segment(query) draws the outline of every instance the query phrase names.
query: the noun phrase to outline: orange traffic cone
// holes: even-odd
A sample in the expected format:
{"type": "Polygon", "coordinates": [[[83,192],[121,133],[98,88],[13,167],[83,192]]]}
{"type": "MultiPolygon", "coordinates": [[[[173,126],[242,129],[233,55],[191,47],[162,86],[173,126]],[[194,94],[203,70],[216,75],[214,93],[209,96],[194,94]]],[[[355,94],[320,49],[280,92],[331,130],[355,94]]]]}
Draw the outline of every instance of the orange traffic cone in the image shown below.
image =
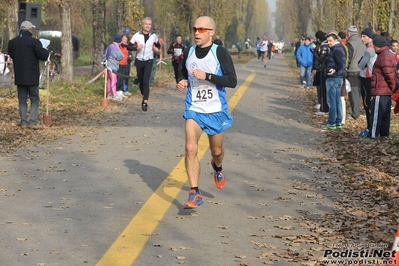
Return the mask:
{"type": "Polygon", "coordinates": [[[391,257],[389,259],[389,265],[392,266],[399,266],[399,229],[398,227],[392,248],[391,257]]]}

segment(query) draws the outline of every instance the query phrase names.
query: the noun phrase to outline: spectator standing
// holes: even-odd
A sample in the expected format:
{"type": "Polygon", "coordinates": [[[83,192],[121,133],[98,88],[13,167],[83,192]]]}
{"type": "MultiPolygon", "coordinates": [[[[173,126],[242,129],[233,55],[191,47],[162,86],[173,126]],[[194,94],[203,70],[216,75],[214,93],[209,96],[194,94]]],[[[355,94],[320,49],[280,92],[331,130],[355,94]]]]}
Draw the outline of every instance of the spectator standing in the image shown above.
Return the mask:
{"type": "Polygon", "coordinates": [[[73,54],[73,61],[74,63],[77,59],[79,54],[79,40],[77,36],[76,38],[76,36],[72,34],[72,38],[73,54]]]}
{"type": "Polygon", "coordinates": [[[184,44],[186,48],[190,47],[191,45],[190,37],[188,35],[185,40],[184,44]]]}
{"type": "Polygon", "coordinates": [[[370,103],[371,117],[372,121],[369,135],[373,140],[380,136],[383,143],[389,141],[390,122],[391,110],[391,99],[392,91],[395,89],[396,63],[390,52],[385,39],[383,36],[376,36],[373,40],[374,48],[377,55],[376,61],[373,65],[373,69],[371,81],[371,98],[370,103]]]}
{"type": "Polygon", "coordinates": [[[230,87],[234,88],[237,84],[237,78],[233,62],[229,52],[226,48],[216,45],[212,43],[212,37],[215,33],[216,25],[213,19],[207,16],[201,16],[195,21],[193,29],[195,36],[195,45],[185,50],[182,74],[177,87],[178,91],[183,91],[187,89],[186,100],[186,107],[183,116],[186,120],[185,129],[186,136],[185,153],[185,164],[190,186],[189,196],[187,201],[183,207],[187,209],[196,208],[204,203],[199,187],[200,164],[197,156],[198,150],[198,143],[203,130],[208,136],[209,144],[212,158],[211,163],[214,173],[214,184],[218,189],[222,189],[225,185],[225,176],[222,164],[224,156],[223,142],[225,131],[232,125],[233,119],[228,112],[228,105],[226,99],[226,92],[225,87],[230,87]]]}
{"type": "Polygon", "coordinates": [[[157,53],[160,51],[160,44],[157,35],[151,31],[152,23],[152,19],[149,17],[145,17],[142,21],[142,30],[134,34],[129,42],[134,46],[137,51],[135,62],[140,90],[143,97],[141,104],[142,111],[147,111],[148,107],[148,102],[150,91],[150,81],[151,73],[153,65],[154,57],[154,52],[157,53]]]}
{"type": "Polygon", "coordinates": [[[121,44],[120,42],[119,47],[122,53],[123,57],[119,62],[118,74],[117,79],[117,95],[121,98],[127,97],[128,96],[132,94],[128,91],[128,77],[130,72],[129,69],[129,63],[128,65],[129,57],[129,53],[130,51],[128,49],[132,49],[131,47],[129,48],[128,43],[128,36],[126,35],[122,35],[121,44]]]}
{"type": "Polygon", "coordinates": [[[36,27],[29,21],[24,21],[21,23],[19,35],[8,42],[8,53],[12,60],[15,76],[15,85],[17,85],[18,99],[19,104],[20,126],[23,128],[29,126],[33,129],[39,129],[40,127],[38,119],[39,113],[39,104],[40,100],[39,95],[39,81],[40,73],[39,60],[46,61],[49,56],[49,52],[44,48],[39,40],[32,37],[33,28],[36,27]],[[28,122],[27,113],[27,100],[28,96],[30,100],[30,119],[28,122]]]}
{"type": "Polygon", "coordinates": [[[181,35],[177,35],[175,41],[171,43],[170,47],[167,51],[167,53],[172,55],[172,65],[174,69],[174,72],[176,83],[178,83],[178,79],[181,75],[181,71],[183,59],[183,52],[185,48],[185,46],[182,42],[182,37],[181,35]]]}
{"type": "MultiPolygon", "coordinates": [[[[128,46],[127,48],[128,52],[127,71],[127,72],[130,77],[131,69],[131,63],[132,63],[134,59],[133,52],[134,49],[132,45],[131,44],[130,46],[128,41],[128,46]]],[[[129,41],[131,39],[132,35],[131,36],[132,33],[130,28],[126,28],[123,30],[123,34],[128,38],[129,41]]],[[[129,77],[126,84],[124,84],[124,89],[128,97],[131,93],[129,91],[129,77]]]]}
{"type": "Polygon", "coordinates": [[[359,37],[357,27],[355,26],[350,26],[347,31],[347,39],[348,57],[348,61],[347,78],[351,86],[351,90],[348,94],[349,100],[351,107],[351,119],[357,119],[360,115],[360,110],[361,88],[361,82],[359,77],[360,73],[360,69],[357,63],[360,61],[365,52],[366,48],[362,41],[359,37]]]}
{"type": "Polygon", "coordinates": [[[238,41],[236,48],[237,46],[238,54],[238,59],[241,59],[242,55],[243,45],[240,39],[239,42],[238,41]]]}
{"type": "Polygon", "coordinates": [[[316,110],[319,110],[315,113],[318,115],[328,113],[328,109],[326,89],[326,63],[328,56],[329,51],[329,47],[326,38],[326,33],[319,30],[315,33],[316,40],[315,45],[316,45],[313,51],[314,56],[313,59],[312,71],[314,76],[314,80],[313,85],[317,87],[317,97],[318,101],[315,107],[316,110]]]}
{"type": "Polygon", "coordinates": [[[311,41],[309,37],[306,37],[304,44],[300,46],[298,51],[296,55],[300,66],[300,83],[302,88],[307,87],[305,88],[309,89],[311,84],[310,79],[310,75],[312,70],[313,60],[313,54],[311,50],[311,41]]]}
{"type": "Polygon", "coordinates": [[[296,56],[297,52],[298,51],[300,46],[301,46],[301,43],[298,38],[295,38],[294,43],[294,55],[296,60],[297,66],[298,67],[300,67],[298,60],[296,56]]]}
{"type": "Polygon", "coordinates": [[[373,66],[377,56],[374,49],[373,41],[372,36],[373,38],[373,31],[369,28],[365,28],[361,33],[361,37],[362,43],[367,47],[361,59],[358,63],[358,67],[360,68],[360,74],[359,74],[361,82],[361,93],[363,105],[365,112],[367,123],[366,129],[362,131],[359,135],[359,137],[364,138],[368,136],[372,121],[371,122],[370,110],[371,88],[371,81],[373,66]]]}
{"type": "Polygon", "coordinates": [[[399,72],[399,44],[397,40],[392,40],[390,43],[390,50],[393,54],[396,63],[396,67],[398,74],[399,72]]]}
{"type": "Polygon", "coordinates": [[[344,32],[340,31],[338,34],[338,38],[339,37],[341,42],[345,45],[347,44],[347,34],[344,32]]]}
{"type": "Polygon", "coordinates": [[[322,130],[338,129],[342,129],[342,111],[341,90],[345,76],[346,72],[346,55],[344,49],[338,39],[338,34],[336,31],[332,31],[327,34],[327,41],[330,48],[330,51],[328,55],[326,66],[327,75],[326,78],[327,100],[329,108],[329,117],[327,123],[321,126],[322,130]]]}
{"type": "Polygon", "coordinates": [[[118,72],[119,68],[119,61],[123,59],[123,55],[120,49],[120,44],[122,41],[122,36],[118,34],[114,36],[114,41],[107,48],[103,56],[103,62],[107,61],[107,74],[108,78],[107,82],[107,92],[108,98],[113,100],[120,101],[122,100],[122,97],[118,95],[116,90],[117,86],[118,77],[116,73],[118,72]]]}
{"type": "Polygon", "coordinates": [[[219,35],[218,34],[215,38],[215,41],[214,39],[213,43],[218,45],[223,46],[223,44],[222,40],[221,40],[219,35]]]}

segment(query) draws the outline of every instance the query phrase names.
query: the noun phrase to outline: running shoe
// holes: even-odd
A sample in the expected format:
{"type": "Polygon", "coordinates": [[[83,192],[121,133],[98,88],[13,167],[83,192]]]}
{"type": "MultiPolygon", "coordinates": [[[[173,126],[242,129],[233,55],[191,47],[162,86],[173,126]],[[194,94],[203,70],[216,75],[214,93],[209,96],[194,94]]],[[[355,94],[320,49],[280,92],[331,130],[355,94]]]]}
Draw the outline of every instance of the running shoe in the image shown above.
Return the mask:
{"type": "Polygon", "coordinates": [[[216,171],[215,168],[216,168],[215,163],[213,157],[211,160],[211,164],[213,168],[214,172],[214,182],[215,186],[219,189],[222,189],[225,185],[226,182],[224,172],[223,170],[219,171],[216,171]]]}
{"type": "Polygon", "coordinates": [[[321,129],[324,130],[334,130],[336,129],[336,125],[334,124],[324,124],[326,125],[321,125],[321,129]]]}
{"type": "Polygon", "coordinates": [[[142,105],[142,110],[146,112],[148,108],[148,104],[143,102],[142,105]]]}
{"type": "Polygon", "coordinates": [[[202,195],[200,191],[196,192],[196,190],[194,189],[190,189],[189,194],[188,200],[184,205],[184,209],[192,209],[202,205],[204,203],[203,200],[202,195]]]}
{"type": "Polygon", "coordinates": [[[344,126],[340,123],[337,123],[336,125],[336,129],[342,129],[343,127],[344,126]]]}
{"type": "Polygon", "coordinates": [[[367,138],[369,133],[369,131],[367,128],[359,134],[358,137],[363,138],[367,138]]]}

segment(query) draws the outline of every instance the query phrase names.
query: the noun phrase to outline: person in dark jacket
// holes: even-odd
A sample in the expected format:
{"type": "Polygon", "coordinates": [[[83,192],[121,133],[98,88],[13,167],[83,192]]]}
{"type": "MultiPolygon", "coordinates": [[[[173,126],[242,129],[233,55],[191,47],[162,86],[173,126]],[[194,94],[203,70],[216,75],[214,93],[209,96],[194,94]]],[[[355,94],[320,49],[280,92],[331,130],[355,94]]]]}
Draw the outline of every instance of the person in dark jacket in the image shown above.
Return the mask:
{"type": "Polygon", "coordinates": [[[72,39],[73,53],[73,61],[74,63],[77,59],[79,54],[79,41],[78,37],[77,37],[74,35],[72,35],[72,39]]]}
{"type": "Polygon", "coordinates": [[[167,54],[171,54],[172,56],[172,65],[174,69],[174,72],[176,83],[178,83],[178,78],[180,77],[181,67],[182,69],[183,53],[185,47],[184,43],[182,41],[182,37],[181,35],[177,35],[175,41],[171,43],[171,44],[168,50],[167,49],[167,54]]]}
{"type": "Polygon", "coordinates": [[[389,141],[391,106],[391,96],[396,84],[395,78],[396,74],[396,63],[392,54],[389,50],[389,48],[386,44],[385,38],[379,35],[373,39],[374,49],[377,55],[378,55],[373,67],[371,82],[371,99],[370,103],[371,105],[370,109],[371,113],[371,126],[369,135],[373,140],[379,136],[381,137],[381,141],[385,142],[389,141]]]}
{"type": "Polygon", "coordinates": [[[317,31],[315,35],[316,39],[315,45],[316,45],[313,51],[314,56],[313,59],[312,72],[314,76],[314,81],[313,85],[317,87],[317,97],[318,101],[315,107],[316,110],[319,110],[315,113],[318,115],[328,113],[328,108],[325,82],[326,78],[326,73],[325,69],[326,65],[326,61],[328,56],[329,48],[326,39],[326,33],[321,31],[317,31]]]}
{"type": "Polygon", "coordinates": [[[341,89],[346,72],[346,55],[344,49],[338,39],[338,34],[336,31],[332,31],[327,34],[327,41],[330,48],[326,64],[326,71],[327,75],[326,78],[327,100],[329,108],[329,116],[327,124],[321,126],[321,129],[324,130],[342,128],[342,119],[343,117],[341,97],[341,89]]]}
{"type": "Polygon", "coordinates": [[[223,43],[221,39],[220,40],[220,36],[216,35],[218,36],[215,36],[215,38],[213,42],[213,43],[218,45],[223,46],[223,43]]]}
{"type": "Polygon", "coordinates": [[[361,93],[361,82],[359,77],[360,73],[360,69],[357,63],[360,61],[366,50],[366,46],[362,42],[360,37],[356,26],[350,26],[347,31],[347,36],[348,60],[347,78],[351,86],[351,90],[348,94],[349,100],[351,107],[351,119],[357,119],[360,115],[361,93]]]}
{"type": "Polygon", "coordinates": [[[41,128],[38,123],[39,103],[39,81],[40,73],[39,60],[46,61],[49,56],[49,52],[44,48],[39,40],[32,37],[32,32],[35,27],[30,21],[25,21],[21,24],[19,36],[9,41],[8,46],[8,53],[12,59],[15,76],[15,85],[17,85],[20,119],[20,126],[25,127],[29,126],[34,129],[41,128]],[[30,122],[27,118],[27,100],[28,96],[30,100],[30,122]]]}

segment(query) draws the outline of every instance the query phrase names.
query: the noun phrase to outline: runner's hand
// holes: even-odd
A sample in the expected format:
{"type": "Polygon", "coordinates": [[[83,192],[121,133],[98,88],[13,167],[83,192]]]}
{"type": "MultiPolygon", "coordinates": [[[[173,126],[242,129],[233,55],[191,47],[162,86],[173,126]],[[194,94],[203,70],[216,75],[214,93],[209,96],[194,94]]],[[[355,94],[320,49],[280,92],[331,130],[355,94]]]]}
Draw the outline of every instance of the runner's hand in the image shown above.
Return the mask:
{"type": "Polygon", "coordinates": [[[177,89],[182,92],[183,91],[187,88],[188,84],[188,81],[185,79],[183,79],[179,81],[177,85],[177,89]]]}

